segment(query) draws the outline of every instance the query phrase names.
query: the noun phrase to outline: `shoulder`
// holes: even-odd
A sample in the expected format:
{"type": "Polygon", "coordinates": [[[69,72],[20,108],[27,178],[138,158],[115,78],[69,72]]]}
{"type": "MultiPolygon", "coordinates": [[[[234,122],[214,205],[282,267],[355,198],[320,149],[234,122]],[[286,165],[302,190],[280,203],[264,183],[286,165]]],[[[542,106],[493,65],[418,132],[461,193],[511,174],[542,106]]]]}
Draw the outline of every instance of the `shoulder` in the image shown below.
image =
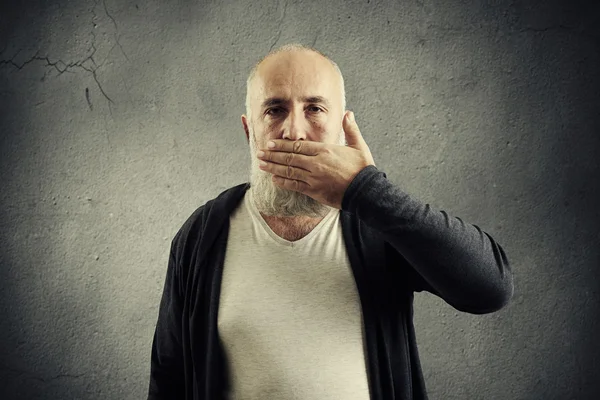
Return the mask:
{"type": "Polygon", "coordinates": [[[192,256],[203,248],[206,249],[210,248],[215,239],[220,232],[223,225],[232,209],[238,204],[249,184],[245,183],[228,189],[224,191],[215,198],[208,201],[194,210],[181,226],[175,235],[172,241],[172,252],[175,259],[186,262],[192,260],[192,256]]]}
{"type": "Polygon", "coordinates": [[[197,242],[201,238],[204,228],[206,220],[206,216],[212,207],[213,200],[211,200],[200,206],[189,215],[185,221],[180,227],[176,233],[172,241],[172,250],[175,256],[179,258],[181,254],[189,244],[191,242],[197,242]]]}

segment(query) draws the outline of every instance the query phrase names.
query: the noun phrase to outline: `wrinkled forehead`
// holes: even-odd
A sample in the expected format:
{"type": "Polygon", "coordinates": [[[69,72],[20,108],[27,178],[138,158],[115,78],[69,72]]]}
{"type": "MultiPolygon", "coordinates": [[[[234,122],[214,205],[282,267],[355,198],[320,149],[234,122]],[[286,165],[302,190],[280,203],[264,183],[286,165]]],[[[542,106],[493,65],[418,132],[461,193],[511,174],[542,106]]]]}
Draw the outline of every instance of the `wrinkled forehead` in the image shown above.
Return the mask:
{"type": "Polygon", "coordinates": [[[294,53],[274,56],[266,59],[258,67],[254,86],[255,98],[260,99],[276,96],[288,97],[292,96],[319,95],[332,99],[336,98],[335,92],[339,90],[337,73],[331,64],[320,56],[309,53],[294,53]]]}

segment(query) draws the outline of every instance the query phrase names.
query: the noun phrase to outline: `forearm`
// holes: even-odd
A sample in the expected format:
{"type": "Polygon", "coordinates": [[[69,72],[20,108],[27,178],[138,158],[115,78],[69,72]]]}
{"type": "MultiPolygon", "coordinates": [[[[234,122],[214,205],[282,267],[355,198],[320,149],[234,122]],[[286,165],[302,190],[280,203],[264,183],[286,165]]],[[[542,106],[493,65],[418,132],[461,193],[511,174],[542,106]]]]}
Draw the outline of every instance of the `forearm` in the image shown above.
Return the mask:
{"type": "Polygon", "coordinates": [[[346,190],[342,204],[342,209],[353,213],[362,221],[380,233],[413,267],[438,293],[445,301],[459,309],[477,313],[489,312],[502,308],[509,300],[514,290],[511,269],[502,247],[488,234],[475,225],[467,223],[457,217],[450,216],[444,211],[438,211],[410,196],[388,180],[383,173],[373,166],[369,166],[361,171],[346,190]]]}

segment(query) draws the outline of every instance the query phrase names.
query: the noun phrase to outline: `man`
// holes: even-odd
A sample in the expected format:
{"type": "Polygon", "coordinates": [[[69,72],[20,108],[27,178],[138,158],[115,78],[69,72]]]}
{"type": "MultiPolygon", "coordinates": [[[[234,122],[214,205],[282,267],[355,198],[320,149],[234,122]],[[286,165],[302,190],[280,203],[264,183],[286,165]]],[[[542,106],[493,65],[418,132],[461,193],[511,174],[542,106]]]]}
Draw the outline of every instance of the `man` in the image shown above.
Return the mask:
{"type": "Polygon", "coordinates": [[[259,62],[248,78],[246,111],[241,120],[249,143],[252,163],[249,182],[229,189],[193,212],[172,240],[165,284],[152,346],[149,399],[427,399],[417,350],[412,311],[414,292],[425,290],[438,296],[458,310],[480,315],[504,308],[513,294],[512,272],[502,247],[481,229],[420,202],[387,180],[385,173],[379,171],[351,113],[346,111],[343,79],[335,63],[314,49],[291,44],[271,53],[259,62]]]}

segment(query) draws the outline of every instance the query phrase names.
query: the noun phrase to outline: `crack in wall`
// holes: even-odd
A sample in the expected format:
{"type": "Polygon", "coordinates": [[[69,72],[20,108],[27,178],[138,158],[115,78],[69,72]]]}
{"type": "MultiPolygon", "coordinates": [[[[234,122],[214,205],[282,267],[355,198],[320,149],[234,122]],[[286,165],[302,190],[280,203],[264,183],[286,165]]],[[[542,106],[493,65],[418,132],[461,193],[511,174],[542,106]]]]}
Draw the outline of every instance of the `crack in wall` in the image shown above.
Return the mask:
{"type": "Polygon", "coordinates": [[[87,87],[86,86],[85,93],[85,94],[88,105],[90,109],[90,111],[93,111],[93,107],[91,103],[89,92],[89,88],[87,87]]]}
{"type": "Polygon", "coordinates": [[[320,28],[316,31],[315,36],[311,45],[311,47],[313,47],[314,48],[315,46],[320,33],[321,33],[323,28],[322,27],[318,27],[320,28]]]}
{"type": "Polygon", "coordinates": [[[280,27],[278,32],[277,37],[271,46],[268,52],[267,53],[271,52],[271,51],[280,38],[280,37],[282,33],[282,22],[284,21],[287,7],[287,0],[284,4],[282,15],[278,23],[279,28],[280,27]]]}
{"type": "MultiPolygon", "coordinates": [[[[119,29],[117,24],[115,20],[112,16],[108,11],[106,4],[106,0],[101,0],[103,1],[103,5],[106,15],[110,18],[113,23],[115,27],[115,32],[114,36],[116,42],[120,48],[127,61],[131,62],[128,57],[123,48],[119,40],[118,29],[119,29]]],[[[96,0],[96,4],[98,4],[97,2],[96,0]]]]}
{"type": "Polygon", "coordinates": [[[94,52],[83,60],[75,62],[66,63],[59,59],[55,62],[51,62],[48,56],[44,57],[37,56],[39,55],[39,49],[34,56],[19,66],[13,59],[5,60],[0,60],[0,65],[10,64],[19,70],[21,70],[28,64],[36,60],[42,61],[46,61],[46,66],[50,66],[54,68],[58,71],[58,75],[61,75],[66,72],[71,72],[70,69],[77,67],[91,73],[101,92],[108,101],[114,104],[114,102],[106,93],[98,80],[96,70],[102,66],[102,64],[92,69],[88,68],[82,64],[89,60],[91,60],[96,65],[92,58],[96,50],[93,44],[94,52]],[[59,64],[65,65],[64,70],[60,68],[59,64]]]}
{"type": "MultiPolygon", "coordinates": [[[[104,65],[113,49],[118,45],[125,58],[131,63],[119,40],[118,29],[118,25],[115,19],[109,12],[106,4],[106,0],[102,0],[102,4],[105,14],[112,22],[115,28],[114,39],[115,37],[115,43],[111,48],[102,62],[99,65],[94,58],[97,51],[96,44],[96,34],[94,30],[97,26],[95,21],[98,17],[95,11],[95,7],[99,6],[100,0],[95,0],[91,12],[92,16],[91,20],[92,26],[90,33],[92,40],[90,47],[86,51],[89,55],[81,60],[67,63],[60,59],[53,62],[50,60],[51,56],[47,55],[43,57],[39,55],[39,50],[30,58],[20,65],[14,61],[21,50],[20,48],[10,59],[4,59],[0,60],[0,66],[5,65],[10,65],[18,70],[22,70],[25,66],[35,61],[45,61],[45,66],[52,67],[61,75],[66,72],[73,73],[73,69],[79,68],[91,74],[99,89],[102,94],[108,102],[109,111],[112,116],[112,110],[111,106],[114,102],[104,89],[101,84],[98,78],[98,70],[104,65]],[[88,60],[93,64],[93,68],[84,65],[88,60]]],[[[92,107],[88,88],[86,88],[86,99],[91,110],[92,107]]],[[[7,46],[6,42],[4,47],[1,53],[3,53],[7,46]]]]}

